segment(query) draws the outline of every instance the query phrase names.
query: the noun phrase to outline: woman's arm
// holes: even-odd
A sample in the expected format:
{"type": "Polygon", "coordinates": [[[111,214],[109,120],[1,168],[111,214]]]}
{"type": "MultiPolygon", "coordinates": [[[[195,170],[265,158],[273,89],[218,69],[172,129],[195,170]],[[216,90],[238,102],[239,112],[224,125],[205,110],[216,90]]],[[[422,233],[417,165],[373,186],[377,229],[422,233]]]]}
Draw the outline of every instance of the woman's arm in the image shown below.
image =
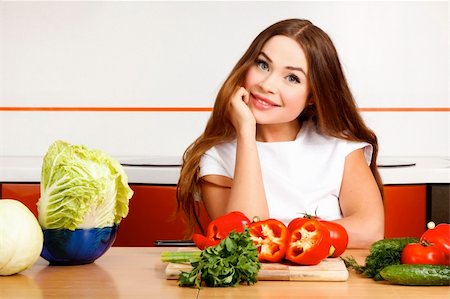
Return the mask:
{"type": "Polygon", "coordinates": [[[346,158],[343,177],[339,198],[341,210],[343,214],[343,218],[335,221],[345,227],[349,235],[349,242],[348,247],[355,248],[367,248],[374,242],[384,237],[384,210],[381,195],[375,180],[364,156],[363,149],[358,149],[349,154],[346,158]]]}
{"type": "Polygon", "coordinates": [[[237,210],[242,212],[251,219],[254,216],[258,216],[262,219],[268,218],[268,210],[259,162],[256,146],[247,143],[247,141],[238,139],[236,153],[236,162],[234,176],[233,180],[224,176],[216,175],[209,175],[202,177],[201,184],[202,199],[209,216],[214,219],[226,213],[237,210]]]}
{"type": "Polygon", "coordinates": [[[253,115],[247,106],[248,98],[248,92],[244,88],[240,88],[233,96],[228,107],[228,116],[236,131],[237,144],[236,145],[236,160],[234,176],[233,180],[219,176],[205,176],[201,185],[202,197],[209,215],[213,219],[226,213],[236,210],[243,212],[248,217],[258,216],[262,219],[268,218],[268,208],[263,183],[258,153],[256,143],[256,122],[253,115]]]}

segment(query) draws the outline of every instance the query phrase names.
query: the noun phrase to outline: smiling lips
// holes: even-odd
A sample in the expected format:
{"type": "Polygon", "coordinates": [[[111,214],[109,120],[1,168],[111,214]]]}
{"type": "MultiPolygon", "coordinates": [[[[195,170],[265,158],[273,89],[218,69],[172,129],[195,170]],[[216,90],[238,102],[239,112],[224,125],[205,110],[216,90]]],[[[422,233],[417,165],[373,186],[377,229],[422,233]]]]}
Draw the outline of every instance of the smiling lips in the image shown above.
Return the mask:
{"type": "Polygon", "coordinates": [[[252,93],[251,96],[255,107],[259,109],[264,109],[264,110],[273,108],[278,107],[280,107],[280,105],[276,104],[268,99],[252,93]]]}

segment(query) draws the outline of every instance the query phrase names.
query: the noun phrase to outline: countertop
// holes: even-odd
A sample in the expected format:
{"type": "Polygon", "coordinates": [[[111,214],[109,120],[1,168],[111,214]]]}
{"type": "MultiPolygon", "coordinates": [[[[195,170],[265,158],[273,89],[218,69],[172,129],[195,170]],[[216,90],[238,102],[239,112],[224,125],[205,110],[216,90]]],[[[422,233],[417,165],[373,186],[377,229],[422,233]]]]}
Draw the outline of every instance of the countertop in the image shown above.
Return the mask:
{"type": "MultiPolygon", "coordinates": [[[[450,157],[391,157],[380,157],[378,161],[378,165],[387,165],[390,167],[379,167],[380,174],[385,185],[408,184],[450,183],[450,157]],[[412,166],[403,166],[391,167],[397,164],[416,164],[412,166]]],[[[162,184],[175,185],[178,180],[180,170],[178,157],[114,157],[122,163],[141,164],[140,166],[123,166],[129,178],[129,183],[144,184],[162,184]]],[[[20,156],[0,156],[0,183],[15,182],[40,182],[42,157],[20,156]]]]}
{"type": "MultiPolygon", "coordinates": [[[[348,280],[341,282],[291,281],[260,281],[251,286],[243,285],[225,288],[212,288],[204,287],[199,290],[192,288],[183,288],[178,286],[176,280],[166,280],[164,271],[167,264],[160,262],[160,255],[161,251],[176,250],[176,248],[160,247],[112,247],[101,257],[93,263],[85,265],[73,266],[49,266],[47,262],[41,258],[30,268],[16,275],[0,277],[0,298],[14,299],[19,298],[35,299],[46,298],[106,298],[110,299],[123,298],[220,298],[341,298],[381,298],[385,299],[394,298],[450,298],[450,286],[419,287],[392,285],[385,282],[377,282],[350,271],[348,280]]],[[[369,251],[365,250],[348,249],[342,256],[354,256],[358,262],[362,263],[369,251]]]]}

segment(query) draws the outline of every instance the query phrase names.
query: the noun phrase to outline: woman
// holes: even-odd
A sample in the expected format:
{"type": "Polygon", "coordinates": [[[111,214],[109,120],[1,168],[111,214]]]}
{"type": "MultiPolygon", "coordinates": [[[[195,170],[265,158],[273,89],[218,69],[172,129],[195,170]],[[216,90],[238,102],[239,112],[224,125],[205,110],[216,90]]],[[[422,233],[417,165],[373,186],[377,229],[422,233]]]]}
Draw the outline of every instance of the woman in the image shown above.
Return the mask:
{"type": "Polygon", "coordinates": [[[367,247],[373,242],[383,237],[384,219],[382,200],[382,184],[376,165],[378,147],[376,135],[367,128],[359,114],[342,70],[335,47],[327,34],[307,20],[291,19],[275,23],[259,34],[233,69],[218,93],[212,114],[203,133],[185,152],[177,192],[178,207],[187,215],[191,228],[196,218],[195,200],[201,198],[211,219],[237,209],[250,217],[275,218],[287,223],[294,218],[306,213],[339,223],[345,227],[349,235],[349,247],[367,247]]]}

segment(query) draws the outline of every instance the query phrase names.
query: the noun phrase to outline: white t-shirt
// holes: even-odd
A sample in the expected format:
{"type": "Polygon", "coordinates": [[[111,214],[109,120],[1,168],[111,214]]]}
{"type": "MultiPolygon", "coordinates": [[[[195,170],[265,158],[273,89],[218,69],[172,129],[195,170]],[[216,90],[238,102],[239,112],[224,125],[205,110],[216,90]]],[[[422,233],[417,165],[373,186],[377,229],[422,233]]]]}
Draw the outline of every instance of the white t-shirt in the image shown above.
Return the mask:
{"type": "MultiPolygon", "coordinates": [[[[369,143],[348,141],[341,139],[320,135],[316,130],[316,126],[311,122],[304,122],[295,140],[283,142],[257,142],[264,187],[269,210],[269,216],[287,224],[292,218],[301,217],[305,213],[318,216],[326,220],[331,220],[343,218],[339,204],[339,195],[343,174],[345,159],[348,154],[359,148],[364,148],[364,153],[368,164],[370,164],[373,150],[369,143]]],[[[205,153],[201,159],[199,176],[212,175],[222,175],[233,179],[236,156],[236,141],[215,145],[205,153]]]]}

